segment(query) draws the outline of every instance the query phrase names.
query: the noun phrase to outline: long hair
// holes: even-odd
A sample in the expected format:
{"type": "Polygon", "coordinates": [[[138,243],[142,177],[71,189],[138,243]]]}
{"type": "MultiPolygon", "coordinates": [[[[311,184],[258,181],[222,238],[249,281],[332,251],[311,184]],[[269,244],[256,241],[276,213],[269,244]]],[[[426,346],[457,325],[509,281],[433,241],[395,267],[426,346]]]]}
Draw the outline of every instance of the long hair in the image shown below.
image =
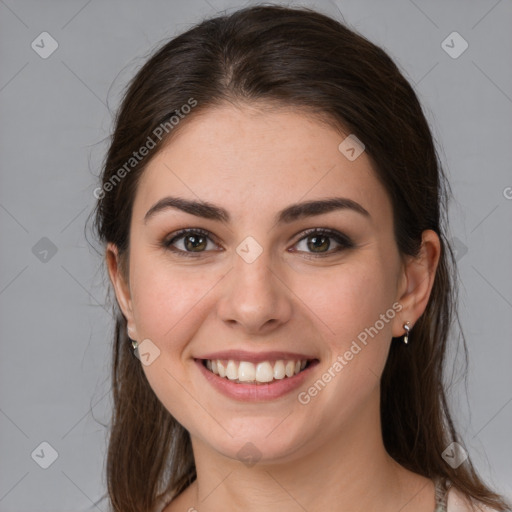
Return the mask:
{"type": "MultiPolygon", "coordinates": [[[[321,118],[342,132],[355,134],[374,163],[378,177],[392,201],[395,239],[401,255],[418,256],[423,230],[433,229],[441,240],[441,254],[428,306],[411,331],[409,344],[392,343],[381,381],[381,414],[384,445],[389,454],[407,469],[429,478],[444,477],[465,494],[503,512],[509,505],[480,479],[469,459],[454,469],[441,457],[448,444],[460,441],[448,408],[444,379],[445,360],[450,328],[455,319],[460,326],[457,311],[456,261],[446,236],[448,202],[451,192],[436,151],[433,138],[415,92],[386,52],[334,19],[310,9],[275,6],[256,6],[207,19],[161,46],[138,71],[125,92],[104,163],[93,223],[100,241],[116,244],[127,277],[130,220],[138,181],[148,163],[184,124],[205,109],[225,103],[255,103],[290,107],[321,118]],[[141,161],[133,162],[133,152],[148,144],[150,138],[154,147],[141,161]],[[172,115],[180,121],[171,125],[172,115]]],[[[117,512],[138,512],[150,510],[165,492],[181,493],[196,477],[189,433],[167,411],[151,389],[127,336],[125,319],[114,300],[116,320],[112,378],[114,406],[107,458],[107,483],[112,509],[117,512]]],[[[464,354],[467,358],[466,343],[462,335],[464,354]]]]}

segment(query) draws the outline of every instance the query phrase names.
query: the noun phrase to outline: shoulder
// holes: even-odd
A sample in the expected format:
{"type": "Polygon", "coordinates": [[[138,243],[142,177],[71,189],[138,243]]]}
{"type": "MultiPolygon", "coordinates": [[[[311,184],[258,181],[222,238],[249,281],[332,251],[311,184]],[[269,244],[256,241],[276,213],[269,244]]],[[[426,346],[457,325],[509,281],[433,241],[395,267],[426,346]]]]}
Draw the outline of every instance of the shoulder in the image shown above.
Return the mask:
{"type": "Polygon", "coordinates": [[[470,498],[454,487],[450,487],[447,496],[447,512],[497,512],[496,509],[488,507],[484,504],[477,502],[473,501],[473,509],[471,506],[471,502],[470,498]]]}

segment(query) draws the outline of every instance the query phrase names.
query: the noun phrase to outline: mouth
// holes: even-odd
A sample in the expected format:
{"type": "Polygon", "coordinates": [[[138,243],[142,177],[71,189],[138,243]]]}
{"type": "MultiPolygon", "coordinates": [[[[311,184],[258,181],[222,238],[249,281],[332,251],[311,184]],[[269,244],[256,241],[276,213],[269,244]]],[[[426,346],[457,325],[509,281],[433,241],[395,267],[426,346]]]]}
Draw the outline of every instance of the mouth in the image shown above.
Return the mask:
{"type": "Polygon", "coordinates": [[[317,363],[319,359],[300,359],[272,359],[255,362],[243,360],[229,359],[202,359],[198,360],[208,371],[217,376],[234,384],[247,385],[268,385],[280,381],[293,378],[317,363]]]}
{"type": "Polygon", "coordinates": [[[247,402],[260,402],[284,398],[293,391],[305,385],[306,381],[311,377],[315,367],[320,363],[319,359],[311,355],[292,352],[276,351],[258,352],[239,350],[226,350],[197,356],[193,358],[198,369],[209,385],[218,392],[231,399],[247,402]]]}

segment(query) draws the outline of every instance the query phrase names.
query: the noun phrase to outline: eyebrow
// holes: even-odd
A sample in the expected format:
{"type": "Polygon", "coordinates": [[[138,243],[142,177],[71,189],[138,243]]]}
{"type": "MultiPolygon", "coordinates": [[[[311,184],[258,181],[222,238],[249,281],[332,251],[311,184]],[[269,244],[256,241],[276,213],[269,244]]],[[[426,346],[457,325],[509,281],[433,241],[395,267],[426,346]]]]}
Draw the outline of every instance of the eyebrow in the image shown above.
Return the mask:
{"type": "MultiPolygon", "coordinates": [[[[275,223],[280,224],[287,224],[304,217],[314,216],[324,214],[338,210],[352,210],[370,219],[371,215],[365,208],[358,203],[348,198],[338,197],[333,197],[320,200],[314,200],[290,205],[276,214],[275,219],[275,223]]],[[[144,219],[144,223],[154,216],[158,213],[170,209],[177,209],[196,216],[228,224],[231,220],[229,212],[223,208],[204,201],[197,201],[176,197],[167,196],[161,199],[150,208],[145,215],[144,219]]]]}

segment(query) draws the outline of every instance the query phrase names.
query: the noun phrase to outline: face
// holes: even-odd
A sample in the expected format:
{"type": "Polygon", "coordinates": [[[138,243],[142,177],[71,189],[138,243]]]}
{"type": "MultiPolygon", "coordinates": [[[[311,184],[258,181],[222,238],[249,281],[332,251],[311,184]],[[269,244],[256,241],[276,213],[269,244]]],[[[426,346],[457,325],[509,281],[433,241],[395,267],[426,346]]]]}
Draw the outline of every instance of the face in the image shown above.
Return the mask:
{"type": "MultiPolygon", "coordinates": [[[[224,106],[188,120],[179,134],[150,162],[139,183],[134,203],[130,235],[128,282],[122,280],[111,257],[109,268],[132,338],[145,343],[144,373],[160,401],[200,444],[231,458],[240,458],[239,449],[251,441],[264,461],[287,460],[316,449],[319,443],[344,434],[378,405],[379,382],[393,336],[404,335],[403,322],[418,318],[431,290],[424,275],[407,273],[394,240],[391,203],[365,151],[353,161],[337,148],[347,136],[298,112],[224,106]],[[307,208],[293,206],[337,198],[339,203],[307,208]],[[223,367],[228,377],[213,374],[223,367]],[[209,208],[190,205],[194,202],[207,203],[209,208]]],[[[361,428],[377,428],[367,422],[361,428]]]]}

